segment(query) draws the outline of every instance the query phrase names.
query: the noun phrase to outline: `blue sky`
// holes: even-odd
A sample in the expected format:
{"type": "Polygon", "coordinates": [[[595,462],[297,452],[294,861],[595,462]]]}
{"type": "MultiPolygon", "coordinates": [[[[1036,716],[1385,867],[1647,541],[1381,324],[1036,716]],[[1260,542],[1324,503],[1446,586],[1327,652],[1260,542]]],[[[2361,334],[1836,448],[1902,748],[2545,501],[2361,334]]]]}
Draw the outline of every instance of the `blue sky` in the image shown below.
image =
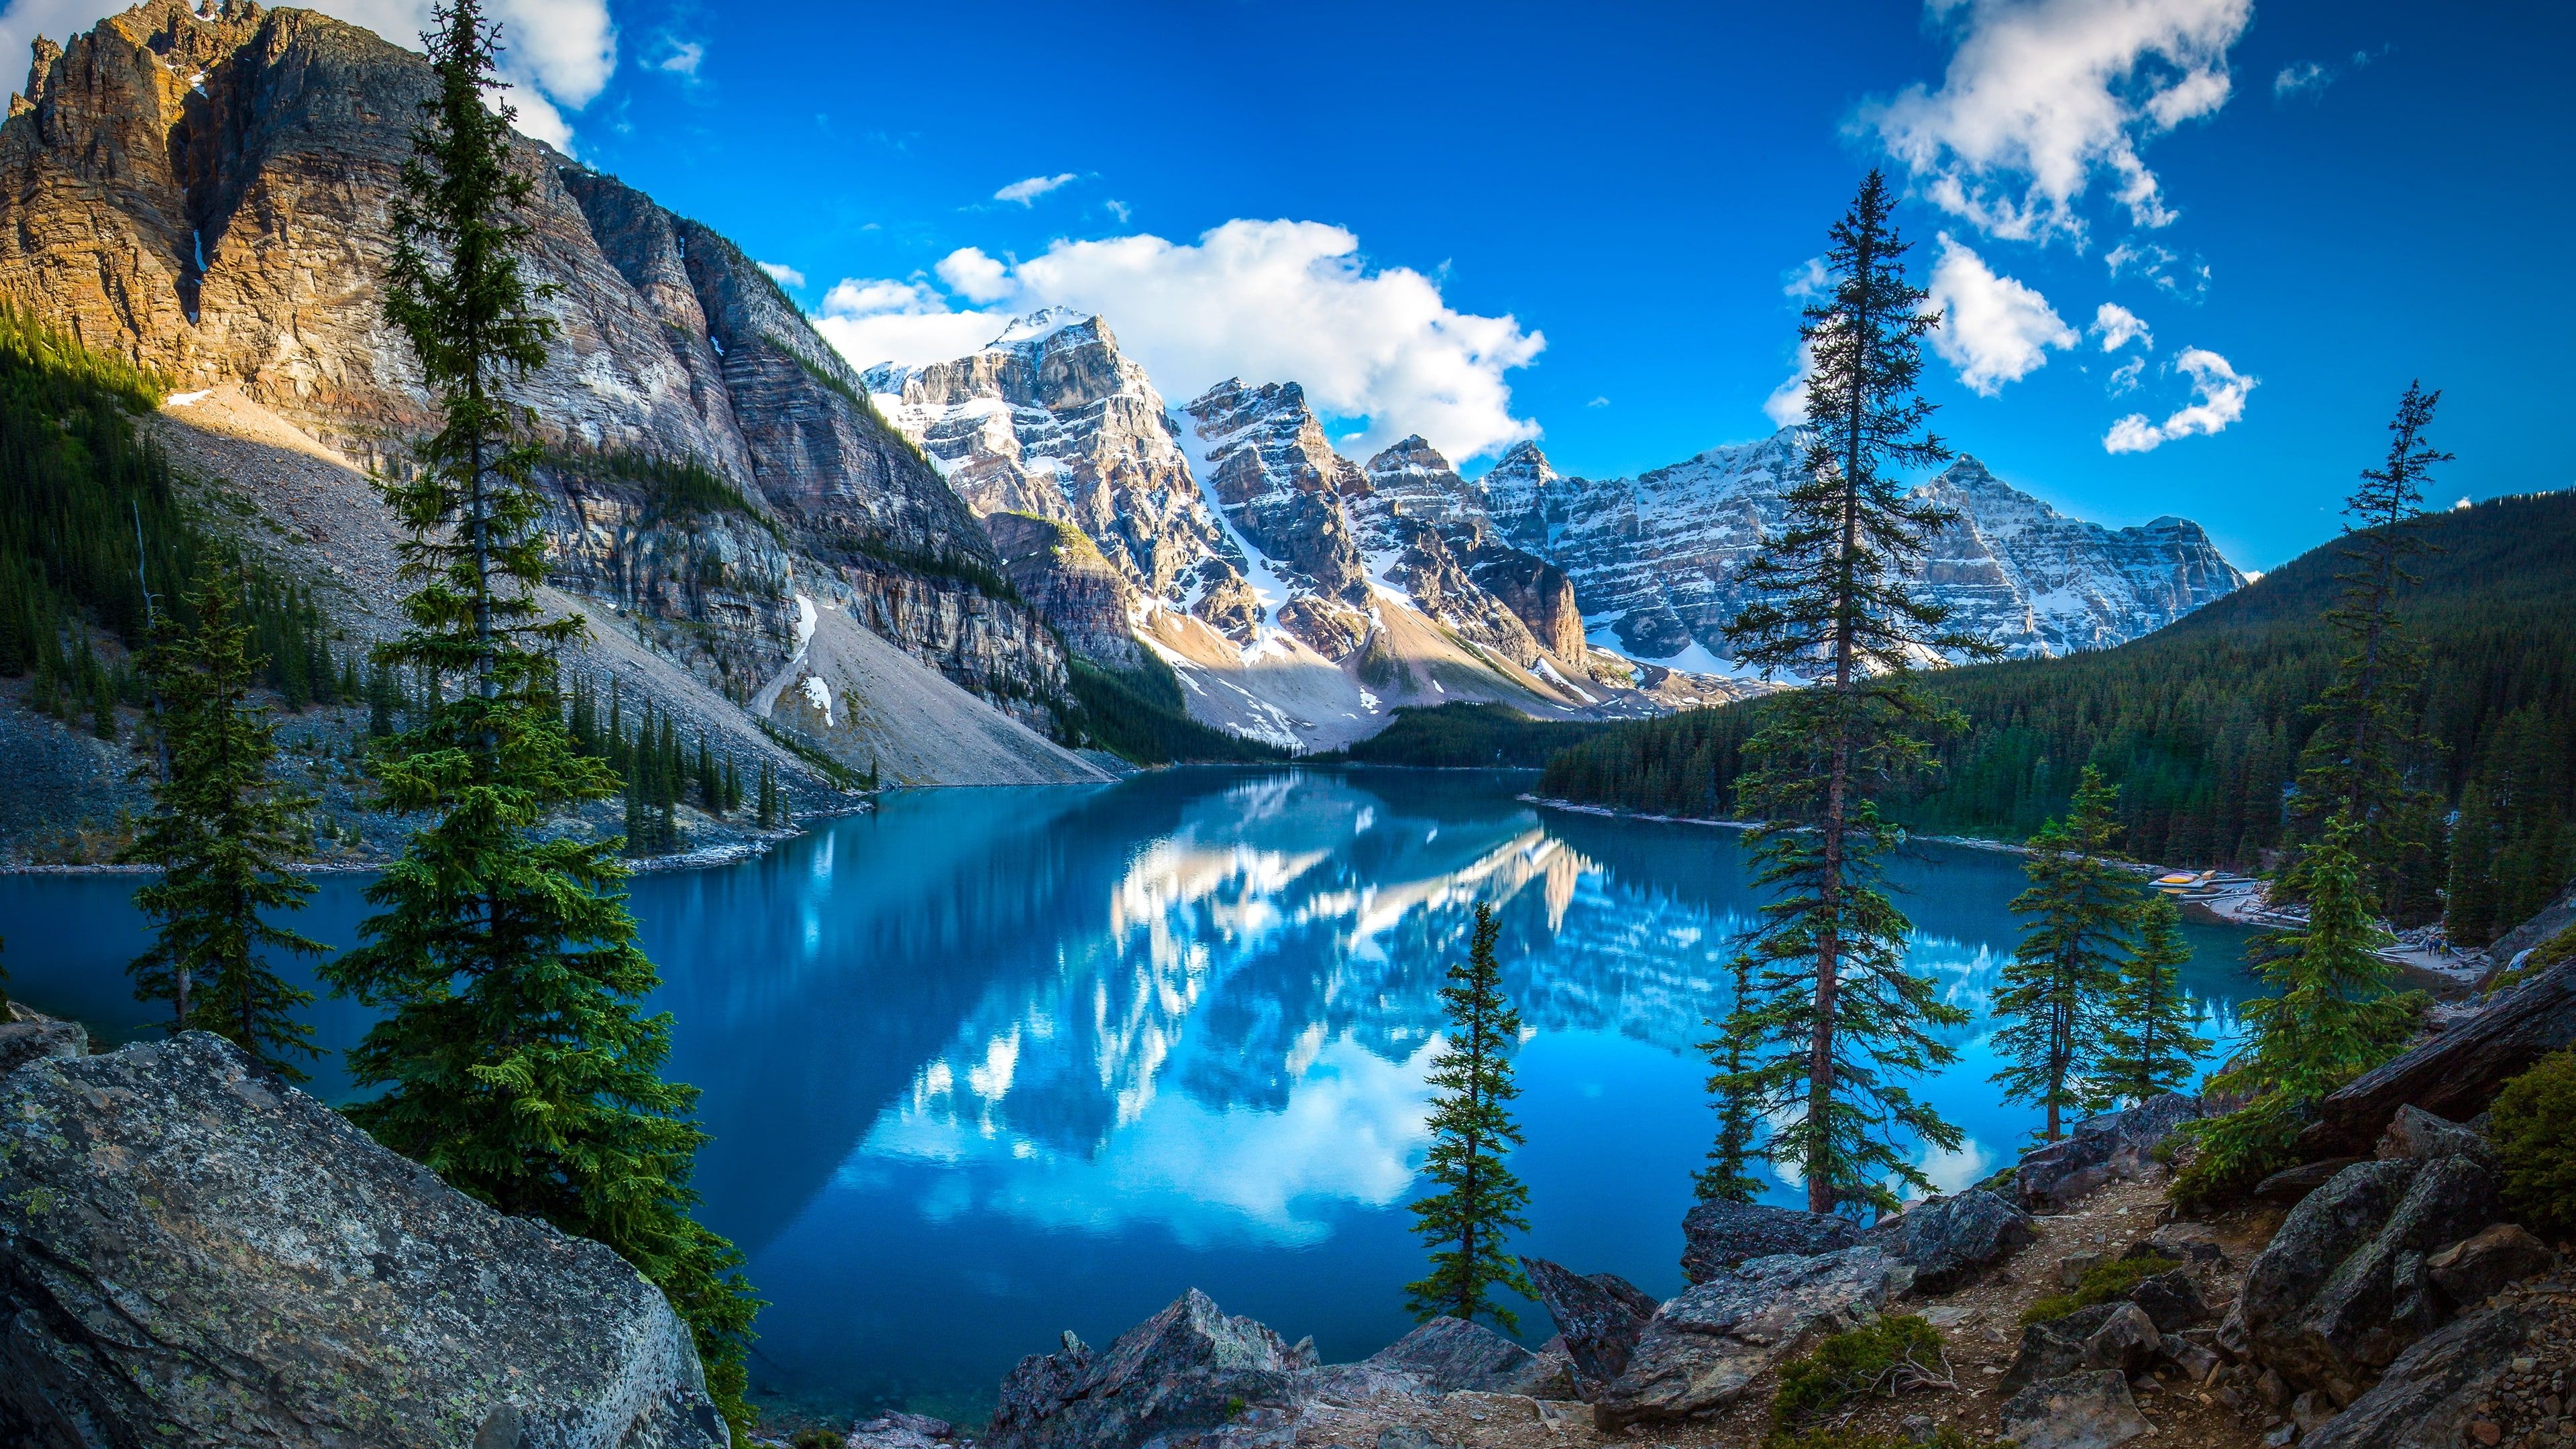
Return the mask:
{"type": "MultiPolygon", "coordinates": [[[[2576,137],[2576,11],[2544,0],[2445,6],[2192,0],[1820,0],[1800,4],[1561,7],[1502,3],[824,5],[676,0],[494,0],[514,22],[540,114],[581,155],[792,271],[791,289],[851,351],[964,352],[993,315],[1060,299],[1100,309],[1175,403],[1228,372],[1307,382],[1355,453],[1413,429],[1480,460],[1531,432],[1564,472],[1626,474],[1771,430],[1765,404],[1796,370],[1794,279],[1867,167],[1882,163],[1904,185],[1919,277],[1947,258],[1955,356],[1929,370],[1945,437],[2063,509],[2115,524],[2176,512],[2202,520],[2241,566],[2266,569],[2320,540],[2410,376],[2446,390],[2436,439],[2456,453],[2438,501],[2576,484],[2565,322],[2576,284],[2554,245],[2576,220],[2568,152],[2576,137]],[[2147,335],[2105,352],[2106,302],[2132,313],[2147,335]]],[[[98,0],[14,0],[0,42],[46,17],[57,36],[98,0]]],[[[420,0],[323,0],[322,7],[397,33],[420,0]]]]}

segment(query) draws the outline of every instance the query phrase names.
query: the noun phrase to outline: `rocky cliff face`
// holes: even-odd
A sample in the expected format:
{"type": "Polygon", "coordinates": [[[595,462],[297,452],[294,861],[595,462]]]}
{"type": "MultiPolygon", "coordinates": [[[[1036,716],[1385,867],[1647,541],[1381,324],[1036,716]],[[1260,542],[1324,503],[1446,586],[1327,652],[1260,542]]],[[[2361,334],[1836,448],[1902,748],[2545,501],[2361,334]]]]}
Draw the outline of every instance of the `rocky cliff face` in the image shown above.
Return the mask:
{"type": "MultiPolygon", "coordinates": [[[[1001,560],[965,505],[923,457],[874,412],[857,377],[767,277],[722,236],[524,139],[513,160],[532,185],[530,279],[557,289],[544,304],[558,328],[549,362],[517,386],[557,455],[548,470],[558,583],[658,621],[704,678],[742,699],[794,649],[795,587],[848,602],[852,615],[986,699],[1041,724],[1065,686],[1063,657],[1035,613],[997,596],[1001,560]],[[681,509],[638,461],[700,471],[731,499],[681,509]]],[[[152,0],[57,48],[43,41],[0,141],[0,292],[95,347],[157,367],[186,391],[229,385],[366,466],[400,467],[429,416],[407,345],[383,323],[378,303],[392,201],[429,74],[423,59],[325,15],[230,0],[209,20],[176,0],[152,0]]]]}
{"type": "MultiPolygon", "coordinates": [[[[1557,565],[1571,579],[1590,630],[1640,659],[1710,661],[1724,655],[1723,629],[1751,598],[1739,581],[1745,562],[1783,523],[1782,497],[1800,473],[1797,435],[1785,431],[1761,442],[1723,447],[1632,479],[1596,480],[1557,474],[1534,444],[1519,444],[1462,494],[1450,511],[1482,514],[1504,539],[1557,565]]],[[[1957,623],[2019,657],[2112,646],[2150,632],[2244,583],[2195,523],[2171,517],[2120,531],[2069,518],[1999,480],[1973,458],[1964,457],[1916,492],[1957,511],[1958,521],[1931,540],[1917,574],[1929,594],[1952,607],[1957,623]]]]}
{"type": "Polygon", "coordinates": [[[1365,564],[1343,505],[1344,496],[1365,493],[1365,481],[1356,466],[1333,450],[1295,382],[1250,387],[1230,378],[1191,402],[1186,409],[1184,444],[1209,492],[1245,543],[1282,567],[1277,579],[1288,595],[1279,620],[1327,658],[1345,659],[1368,635],[1365,611],[1370,601],[1365,564]]]}
{"type": "Polygon", "coordinates": [[[1553,564],[1504,540],[1479,508],[1470,506],[1471,493],[1448,460],[1417,434],[1379,453],[1365,465],[1369,494],[1352,504],[1355,523],[1370,547],[1372,563],[1391,552],[1394,562],[1377,567],[1378,577],[1409,590],[1434,617],[1525,665],[1536,665],[1541,649],[1579,666],[1586,656],[1585,633],[1570,581],[1553,564]]]}
{"type": "Polygon", "coordinates": [[[261,1076],[221,1038],[193,1033],[100,1056],[48,1055],[0,1074],[0,1441],[36,1449],[166,1444],[454,1446],[500,1444],[558,1449],[718,1449],[727,1444],[688,1331],[659,1292],[608,1248],[481,1206],[375,1142],[318,1101],[261,1076]]]}

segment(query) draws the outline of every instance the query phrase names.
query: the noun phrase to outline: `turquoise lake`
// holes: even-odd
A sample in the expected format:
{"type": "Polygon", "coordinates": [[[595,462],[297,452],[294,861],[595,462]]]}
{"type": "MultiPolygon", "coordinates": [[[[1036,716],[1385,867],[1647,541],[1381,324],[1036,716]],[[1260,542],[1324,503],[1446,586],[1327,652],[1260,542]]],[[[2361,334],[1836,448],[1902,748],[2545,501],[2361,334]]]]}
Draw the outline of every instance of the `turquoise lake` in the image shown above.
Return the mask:
{"type": "MultiPolygon", "coordinates": [[[[837,1416],[883,1405],[979,1419],[1008,1366],[1071,1329],[1098,1345],[1193,1286],[1338,1360],[1366,1355],[1406,1331],[1402,1285],[1422,1270],[1410,1223],[1441,971],[1464,950],[1473,905],[1490,901],[1501,917],[1505,981],[1523,1016],[1518,1170],[1533,1194],[1521,1251],[1624,1275],[1660,1296],[1680,1288],[1678,1224],[1712,1129],[1696,1042],[1722,1007],[1726,944],[1757,906],[1736,831],[1538,809],[1516,799],[1527,774],[1172,770],[1101,787],[904,792],[750,862],[638,877],[632,897],[676,1023],[671,1074],[703,1088],[702,1218],[742,1246],[767,1309],[752,1364],[756,1397],[837,1416]]],[[[1969,1137],[1964,1149],[1923,1160],[1936,1184],[1962,1187],[2010,1161],[2039,1121],[1993,1088],[1986,1007],[2018,933],[2006,904],[2024,883],[2017,856],[1920,844],[1894,870],[1915,929],[1910,960],[1977,1019],[1955,1035],[1961,1061],[1922,1089],[1969,1137]]],[[[13,995],[124,1040],[149,1028],[121,973],[144,941],[126,877],[0,875],[0,921],[13,995]]],[[[2193,924],[2185,981],[2209,1037],[2235,1038],[2245,932],[2193,924]]],[[[364,878],[328,875],[301,928],[336,945],[353,940],[364,878]]],[[[334,1052],[364,1029],[363,1011],[325,998],[312,1014],[334,1052]]],[[[335,1055],[320,1064],[313,1091],[344,1098],[335,1055]]],[[[1534,1305],[1522,1320],[1533,1343],[1551,1331],[1534,1305]]]]}

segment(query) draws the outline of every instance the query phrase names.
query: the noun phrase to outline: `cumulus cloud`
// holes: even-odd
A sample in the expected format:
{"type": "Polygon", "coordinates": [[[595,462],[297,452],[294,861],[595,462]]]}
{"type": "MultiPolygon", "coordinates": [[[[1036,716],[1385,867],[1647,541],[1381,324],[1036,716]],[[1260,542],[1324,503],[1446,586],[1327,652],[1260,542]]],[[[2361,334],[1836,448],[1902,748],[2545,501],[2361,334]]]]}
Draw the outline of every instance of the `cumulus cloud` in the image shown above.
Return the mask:
{"type": "Polygon", "coordinates": [[[1831,278],[1822,255],[1807,259],[1791,273],[1783,288],[1784,295],[1802,300],[1823,296],[1831,291],[1831,278]]]}
{"type": "Polygon", "coordinates": [[[2144,356],[2136,356],[2117,367],[2109,374],[2105,390],[2112,396],[2119,396],[2133,390],[2139,385],[2147,360],[2144,356]]]}
{"type": "Polygon", "coordinates": [[[2163,227],[2175,217],[2140,153],[2145,141],[2222,107],[2232,90],[2226,56],[2251,19],[2251,0],[1926,0],[1935,19],[1957,18],[1957,45],[1938,90],[1919,84],[1861,110],[1856,125],[1874,133],[1933,203],[1994,235],[2020,240],[2084,235],[2076,205],[2100,176],[2139,227],[2163,227]]]}
{"type": "MultiPolygon", "coordinates": [[[[518,109],[517,130],[570,152],[574,138],[565,110],[580,111],[601,93],[617,67],[617,35],[604,0],[493,0],[488,13],[502,26],[500,72],[508,87],[503,98],[518,109]]],[[[0,55],[24,59],[39,33],[61,41],[128,7],[119,0],[11,0],[0,14],[0,55]]],[[[433,0],[308,0],[312,8],[369,29],[391,43],[418,51],[421,32],[431,28],[433,0]]]]}
{"type": "Polygon", "coordinates": [[[1483,455],[1539,433],[1534,422],[1513,416],[1506,372],[1530,364],[1545,342],[1510,316],[1464,314],[1446,303],[1434,278],[1406,267],[1371,268],[1350,231],[1322,223],[1237,219],[1182,244],[1145,233],[1091,241],[1058,240],[1039,256],[1007,262],[971,248],[952,253],[935,268],[938,282],[971,308],[959,309],[929,281],[848,280],[835,287],[817,324],[853,364],[922,363],[963,356],[997,335],[1010,317],[1054,304],[1100,314],[1176,405],[1224,378],[1299,382],[1319,412],[1364,423],[1355,445],[1372,448],[1418,431],[1455,459],[1483,455]]]}
{"type": "Polygon", "coordinates": [[[795,267],[781,263],[757,262],[757,266],[782,286],[801,288],[807,283],[803,273],[795,267]]]}
{"type": "Polygon", "coordinates": [[[2113,279],[2132,274],[2171,295],[2195,302],[2206,294],[2211,274],[2208,264],[2197,256],[2186,262],[2174,250],[2156,242],[2141,242],[2131,237],[2114,246],[2103,258],[2113,279]]]}
{"type": "Polygon", "coordinates": [[[1962,382],[1981,395],[1990,396],[2045,364],[2049,348],[2072,348],[2080,336],[2058,316],[2042,294],[2018,280],[1994,273],[1976,252],[1944,233],[1939,236],[1941,251],[1933,266],[1928,288],[1931,303],[1945,315],[1942,325],[1930,334],[1933,350],[1956,367],[1962,382]]]}
{"type": "Polygon", "coordinates": [[[2195,401],[2167,416],[2161,423],[2151,421],[2145,413],[2134,413],[2116,420],[2102,440],[2107,453],[2148,452],[2164,443],[2196,434],[2214,435],[2240,420],[2245,410],[2247,396],[2260,380],[2237,372],[2225,358],[2207,349],[2185,348],[2175,359],[2172,367],[2189,378],[2195,401]]]}
{"type": "Polygon", "coordinates": [[[1069,184],[1078,179],[1075,173],[1062,173],[1051,176],[1034,176],[1010,183],[998,189],[993,195],[993,200],[1032,206],[1035,199],[1069,184]]]}
{"type": "Polygon", "coordinates": [[[1792,376],[1776,387],[1763,403],[1763,411],[1776,427],[1785,428],[1797,426],[1806,420],[1809,378],[1814,364],[1812,344],[1802,340],[1799,345],[1797,369],[1792,376]]]}
{"type": "Polygon", "coordinates": [[[2147,350],[2153,350],[2153,338],[2147,324],[2127,308],[2107,302],[2098,306],[2089,332],[2096,337],[2103,352],[2114,352],[2136,340],[2147,350]]]}

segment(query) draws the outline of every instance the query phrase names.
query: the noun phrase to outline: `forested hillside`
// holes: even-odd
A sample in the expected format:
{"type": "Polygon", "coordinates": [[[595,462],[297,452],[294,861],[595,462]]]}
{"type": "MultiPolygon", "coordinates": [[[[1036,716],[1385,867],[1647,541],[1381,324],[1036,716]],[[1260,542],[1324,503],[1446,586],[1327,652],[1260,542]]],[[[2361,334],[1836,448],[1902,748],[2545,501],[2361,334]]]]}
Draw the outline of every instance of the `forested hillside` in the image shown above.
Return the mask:
{"type": "MultiPolygon", "coordinates": [[[[2282,839],[2284,804],[2311,721],[2305,711],[2330,679],[2340,650],[2318,619],[2334,595],[2341,542],[2319,548],[2159,633],[2110,651],[1946,670],[1930,682],[1967,717],[1968,729],[1942,746],[1940,774],[1895,809],[1913,830],[2020,839],[2065,808],[2078,772],[2091,763],[2118,786],[2129,851],[2162,863],[2253,867],[2282,839]]],[[[2504,498],[2414,523],[2440,551],[2421,558],[2403,612],[2430,658],[2420,701],[2420,726],[2436,747],[2415,763],[2420,781],[2452,805],[2488,848],[2464,854],[2453,928],[2469,940],[2531,913],[2576,867],[2576,728],[2576,493],[2504,498]]],[[[1548,795],[1664,814],[1729,816],[1739,748],[1765,709],[1759,701],[1625,725],[1551,760],[1541,786],[1548,795]]],[[[2422,862],[2426,880],[2448,881],[2449,863],[2422,862]]]]}

